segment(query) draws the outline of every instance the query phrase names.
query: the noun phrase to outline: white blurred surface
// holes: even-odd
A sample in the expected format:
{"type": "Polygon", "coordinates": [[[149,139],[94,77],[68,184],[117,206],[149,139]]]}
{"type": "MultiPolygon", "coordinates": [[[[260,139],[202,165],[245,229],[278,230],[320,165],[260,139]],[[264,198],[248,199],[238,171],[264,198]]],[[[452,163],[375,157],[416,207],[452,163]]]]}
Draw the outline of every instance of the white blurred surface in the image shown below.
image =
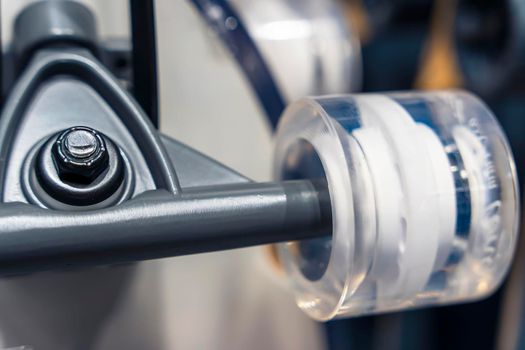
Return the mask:
{"type": "Polygon", "coordinates": [[[236,64],[216,39],[214,33],[206,27],[204,22],[188,0],[174,0],[157,2],[158,46],[161,112],[161,129],[168,134],[237,170],[255,180],[262,181],[270,179],[270,167],[272,156],[271,132],[248,82],[242,75],[236,64]]]}

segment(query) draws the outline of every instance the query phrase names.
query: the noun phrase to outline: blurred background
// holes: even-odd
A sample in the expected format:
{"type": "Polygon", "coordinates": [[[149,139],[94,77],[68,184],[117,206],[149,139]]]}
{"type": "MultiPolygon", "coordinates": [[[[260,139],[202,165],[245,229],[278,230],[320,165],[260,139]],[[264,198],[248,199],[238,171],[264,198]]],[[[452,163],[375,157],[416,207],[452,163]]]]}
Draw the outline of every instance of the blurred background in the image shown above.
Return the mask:
{"type": "MultiPolygon", "coordinates": [[[[263,182],[272,178],[272,134],[281,112],[288,102],[307,95],[415,89],[465,88],[479,95],[493,110],[508,135],[521,176],[525,170],[525,0],[155,0],[160,130],[220,161],[252,179],[263,182]],[[231,36],[227,30],[240,29],[246,36],[231,36]]],[[[521,244],[513,268],[504,285],[489,299],[474,303],[319,323],[312,321],[297,308],[270,246],[144,262],[136,265],[77,272],[48,273],[0,281],[0,348],[25,345],[40,349],[442,349],[525,349],[525,270],[525,247],[521,244]]],[[[129,0],[84,0],[97,17],[100,38],[117,53],[114,65],[124,82],[132,64],[127,53],[131,45],[129,0]]],[[[22,8],[32,1],[1,0],[1,26],[4,51],[9,51],[13,21],[22,8]]]]}

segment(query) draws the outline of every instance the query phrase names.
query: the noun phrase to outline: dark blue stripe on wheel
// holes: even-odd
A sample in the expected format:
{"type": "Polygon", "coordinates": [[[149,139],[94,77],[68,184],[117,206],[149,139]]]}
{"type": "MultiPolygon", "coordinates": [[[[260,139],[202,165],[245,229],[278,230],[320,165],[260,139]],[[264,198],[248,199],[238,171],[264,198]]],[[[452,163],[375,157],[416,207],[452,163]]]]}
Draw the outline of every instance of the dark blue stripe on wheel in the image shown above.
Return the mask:
{"type": "Polygon", "coordinates": [[[233,55],[248,79],[268,117],[274,129],[285,106],[285,102],[268,67],[254,42],[248,33],[240,18],[232,7],[225,0],[191,0],[210,26],[219,36],[225,45],[233,55]]]}
{"type": "Polygon", "coordinates": [[[412,117],[416,122],[425,124],[439,134],[439,130],[431,119],[431,112],[427,102],[423,100],[407,99],[400,99],[394,98],[394,100],[402,106],[412,117]]]}
{"type": "MultiPolygon", "coordinates": [[[[466,238],[470,230],[471,212],[471,201],[468,180],[461,177],[459,171],[454,171],[453,174],[456,191],[456,205],[457,209],[456,232],[458,236],[466,238]]],[[[454,140],[449,136],[444,135],[436,125],[432,117],[432,112],[431,107],[428,102],[422,99],[405,99],[397,98],[393,99],[402,106],[411,116],[416,122],[424,124],[431,128],[438,136],[443,145],[454,144],[454,140]]],[[[447,154],[449,160],[450,166],[459,169],[464,169],[462,157],[454,146],[455,151],[447,154]]],[[[454,261],[454,254],[450,254],[454,261]]]]}
{"type": "Polygon", "coordinates": [[[329,116],[335,119],[349,134],[361,126],[361,123],[359,111],[353,99],[345,99],[338,97],[325,97],[317,101],[329,116]]]}

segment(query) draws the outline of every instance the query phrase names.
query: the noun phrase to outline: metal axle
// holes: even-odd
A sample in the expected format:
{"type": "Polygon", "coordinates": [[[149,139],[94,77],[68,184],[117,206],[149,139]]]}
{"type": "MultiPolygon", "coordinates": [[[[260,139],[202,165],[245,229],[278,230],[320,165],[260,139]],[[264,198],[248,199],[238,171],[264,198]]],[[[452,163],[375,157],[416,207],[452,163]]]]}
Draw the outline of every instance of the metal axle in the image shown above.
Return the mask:
{"type": "Polygon", "coordinates": [[[281,183],[243,184],[187,190],[176,196],[165,191],[151,191],[118,206],[97,211],[69,212],[46,210],[23,204],[3,204],[0,213],[1,230],[0,235],[0,274],[22,273],[68,266],[110,264],[237,248],[263,244],[311,238],[331,234],[331,217],[329,196],[325,185],[308,181],[290,181],[281,183]]]}

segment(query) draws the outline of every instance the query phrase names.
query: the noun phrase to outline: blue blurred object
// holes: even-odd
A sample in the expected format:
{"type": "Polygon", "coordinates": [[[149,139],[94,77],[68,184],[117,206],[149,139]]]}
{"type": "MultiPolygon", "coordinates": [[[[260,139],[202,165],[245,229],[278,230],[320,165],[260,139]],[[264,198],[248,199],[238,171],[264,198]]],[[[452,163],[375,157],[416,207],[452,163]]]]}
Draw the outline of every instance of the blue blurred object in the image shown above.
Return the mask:
{"type": "Polygon", "coordinates": [[[275,80],[252,38],[248,33],[241,18],[227,1],[223,0],[191,0],[213,30],[217,33],[238,63],[250,83],[267,115],[273,127],[275,127],[282,112],[285,106],[285,102],[283,97],[276,84],[275,80]]]}

